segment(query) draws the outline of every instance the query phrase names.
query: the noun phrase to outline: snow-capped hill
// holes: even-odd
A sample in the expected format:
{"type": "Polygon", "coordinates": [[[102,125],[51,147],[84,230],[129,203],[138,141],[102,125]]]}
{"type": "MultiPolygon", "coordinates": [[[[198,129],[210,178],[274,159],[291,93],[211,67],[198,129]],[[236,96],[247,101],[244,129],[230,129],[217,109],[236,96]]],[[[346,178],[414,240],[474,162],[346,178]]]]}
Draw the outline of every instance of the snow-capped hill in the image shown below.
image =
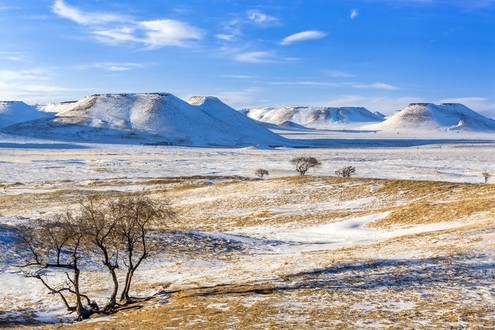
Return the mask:
{"type": "Polygon", "coordinates": [[[135,143],[159,143],[177,145],[202,146],[230,146],[234,147],[260,144],[267,145],[277,145],[284,144],[285,139],[240,114],[220,101],[207,98],[199,105],[192,105],[168,93],[143,93],[139,94],[98,94],[89,96],[67,106],[52,119],[44,121],[38,121],[35,126],[20,124],[8,128],[7,133],[12,134],[20,134],[39,137],[104,142],[135,143]]]}
{"type": "Polygon", "coordinates": [[[292,122],[306,127],[317,128],[333,128],[339,126],[352,126],[357,124],[381,122],[384,118],[383,114],[371,112],[365,108],[360,107],[283,107],[281,108],[255,108],[242,110],[246,115],[256,120],[277,124],[279,125],[285,122],[292,122]]]}
{"type": "Polygon", "coordinates": [[[36,107],[32,106],[20,101],[0,101],[0,129],[20,122],[29,121],[49,116],[47,114],[39,111],[36,107]]]}
{"type": "Polygon", "coordinates": [[[37,104],[36,107],[41,111],[45,112],[58,113],[66,110],[72,107],[77,101],[65,101],[63,102],[52,103],[44,104],[37,104]]]}
{"type": "Polygon", "coordinates": [[[208,96],[193,96],[188,99],[189,104],[194,105],[212,117],[223,122],[234,130],[240,130],[238,134],[250,136],[262,133],[265,135],[272,135],[273,138],[278,138],[279,136],[267,129],[265,132],[260,132],[260,127],[262,127],[258,122],[246,116],[224,103],[216,97],[208,96]]]}
{"type": "Polygon", "coordinates": [[[413,129],[426,130],[454,130],[477,131],[495,131],[495,120],[485,117],[463,105],[458,103],[444,103],[437,105],[430,103],[411,103],[407,107],[393,115],[382,123],[370,126],[372,128],[382,130],[409,130],[413,129]]]}

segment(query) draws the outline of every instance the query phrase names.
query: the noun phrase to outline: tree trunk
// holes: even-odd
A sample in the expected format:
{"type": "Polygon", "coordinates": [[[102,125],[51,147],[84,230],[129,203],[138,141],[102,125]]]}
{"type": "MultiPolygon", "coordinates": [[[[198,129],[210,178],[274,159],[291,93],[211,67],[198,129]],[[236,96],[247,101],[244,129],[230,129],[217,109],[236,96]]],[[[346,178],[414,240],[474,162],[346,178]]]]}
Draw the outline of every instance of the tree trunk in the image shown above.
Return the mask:
{"type": "Polygon", "coordinates": [[[81,320],[89,318],[90,314],[90,312],[83,306],[81,296],[80,290],[79,283],[80,270],[75,265],[74,270],[74,282],[73,280],[75,295],[76,293],[76,311],[78,316],[78,320],[81,320]]]}
{"type": "Polygon", "coordinates": [[[129,293],[130,291],[131,283],[134,272],[134,270],[133,268],[129,268],[127,274],[126,273],[126,278],[124,288],[121,295],[121,301],[125,304],[129,303],[130,301],[129,293]]]}

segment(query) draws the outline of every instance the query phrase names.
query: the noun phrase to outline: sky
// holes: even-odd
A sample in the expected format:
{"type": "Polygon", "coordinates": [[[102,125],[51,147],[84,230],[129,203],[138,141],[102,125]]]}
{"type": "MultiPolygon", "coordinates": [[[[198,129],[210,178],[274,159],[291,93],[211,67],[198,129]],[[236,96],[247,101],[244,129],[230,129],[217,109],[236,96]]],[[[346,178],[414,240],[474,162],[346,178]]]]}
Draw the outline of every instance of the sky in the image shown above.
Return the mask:
{"type": "Polygon", "coordinates": [[[263,106],[360,106],[387,114],[405,107],[411,102],[460,102],[485,115],[495,118],[495,0],[210,0],[119,0],[0,0],[0,100],[20,100],[30,104],[75,100],[91,94],[114,93],[168,92],[186,100],[191,95],[213,95],[236,109],[263,106]]]}

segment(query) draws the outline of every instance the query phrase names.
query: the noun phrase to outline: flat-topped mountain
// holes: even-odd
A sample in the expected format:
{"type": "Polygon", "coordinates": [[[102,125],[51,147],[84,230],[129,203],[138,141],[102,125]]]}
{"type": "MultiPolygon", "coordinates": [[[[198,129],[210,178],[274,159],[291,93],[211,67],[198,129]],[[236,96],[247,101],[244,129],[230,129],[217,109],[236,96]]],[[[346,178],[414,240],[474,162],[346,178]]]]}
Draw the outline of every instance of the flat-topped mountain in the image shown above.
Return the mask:
{"type": "Polygon", "coordinates": [[[354,126],[366,123],[374,123],[384,121],[384,115],[378,113],[374,113],[362,107],[286,107],[274,108],[266,107],[264,108],[252,108],[242,110],[247,116],[256,120],[280,125],[286,122],[291,122],[305,127],[316,128],[334,128],[345,125],[354,126]]]}
{"type": "MultiPolygon", "coordinates": [[[[76,102],[71,102],[58,107],[60,111],[53,118],[16,124],[6,129],[6,133],[36,137],[110,143],[115,142],[122,143],[136,141],[177,145],[204,146],[232,146],[267,145],[281,145],[285,139],[263,127],[251,119],[244,116],[215,98],[207,97],[197,98],[190,104],[168,93],[144,93],[140,94],[99,94],[88,96],[76,102]]],[[[53,104],[52,109],[57,108],[53,104]]]]}

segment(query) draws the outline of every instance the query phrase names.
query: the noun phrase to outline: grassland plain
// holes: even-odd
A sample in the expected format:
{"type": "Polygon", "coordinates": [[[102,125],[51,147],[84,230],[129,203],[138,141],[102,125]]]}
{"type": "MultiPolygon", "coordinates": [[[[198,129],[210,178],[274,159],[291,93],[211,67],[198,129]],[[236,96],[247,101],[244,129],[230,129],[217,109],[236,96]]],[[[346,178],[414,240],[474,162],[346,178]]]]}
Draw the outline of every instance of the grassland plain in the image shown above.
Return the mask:
{"type": "MultiPolygon", "coordinates": [[[[162,246],[137,275],[135,294],[146,299],[116,314],[75,324],[44,324],[36,318],[37,309],[43,310],[55,301],[55,297],[44,296],[41,289],[37,300],[21,302],[3,292],[0,316],[6,326],[18,325],[44,328],[95,329],[130,329],[179,328],[183,329],[254,328],[494,328],[495,321],[495,185],[418,181],[355,178],[347,179],[323,176],[288,177],[260,180],[231,176],[194,176],[190,177],[166,177],[75,181],[67,180],[40,183],[32,182],[9,186],[6,194],[0,196],[0,215],[23,218],[46,216],[76,202],[83,194],[95,191],[111,195],[125,186],[130,192],[146,188],[154,198],[168,197],[179,215],[178,220],[156,230],[162,246]],[[16,301],[15,307],[8,301],[16,301]]],[[[88,290],[107,291],[105,273],[96,271],[99,285],[86,283],[88,290]]]]}

